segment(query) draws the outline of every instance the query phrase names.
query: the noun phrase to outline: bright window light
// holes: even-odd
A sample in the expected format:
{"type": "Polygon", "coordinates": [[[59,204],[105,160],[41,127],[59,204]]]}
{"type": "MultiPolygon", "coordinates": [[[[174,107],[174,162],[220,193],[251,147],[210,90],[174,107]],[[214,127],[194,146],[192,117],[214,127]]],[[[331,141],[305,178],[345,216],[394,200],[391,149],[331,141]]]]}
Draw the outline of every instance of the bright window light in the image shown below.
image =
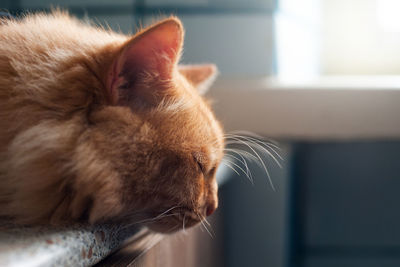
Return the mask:
{"type": "Polygon", "coordinates": [[[385,32],[400,32],[400,14],[399,16],[400,8],[400,1],[398,0],[377,0],[377,17],[379,25],[382,27],[385,32]]]}
{"type": "Polygon", "coordinates": [[[320,17],[321,13],[320,4],[320,0],[280,0],[279,10],[275,15],[275,31],[277,59],[277,76],[280,81],[301,82],[315,79],[319,74],[320,32],[320,17]]]}

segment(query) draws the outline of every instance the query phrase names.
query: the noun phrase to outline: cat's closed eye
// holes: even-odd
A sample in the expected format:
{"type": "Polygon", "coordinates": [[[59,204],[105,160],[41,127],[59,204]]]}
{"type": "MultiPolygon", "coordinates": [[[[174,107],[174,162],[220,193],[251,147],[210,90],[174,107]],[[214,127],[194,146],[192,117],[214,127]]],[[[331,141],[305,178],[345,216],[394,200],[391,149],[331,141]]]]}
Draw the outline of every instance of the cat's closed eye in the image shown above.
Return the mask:
{"type": "Polygon", "coordinates": [[[203,164],[203,163],[200,162],[196,160],[196,162],[198,166],[200,171],[204,174],[205,174],[206,170],[203,164]]]}
{"type": "Polygon", "coordinates": [[[207,170],[205,165],[206,161],[205,160],[205,156],[203,154],[199,153],[193,153],[193,159],[194,161],[197,165],[199,171],[205,175],[206,175],[207,170]]]}
{"type": "Polygon", "coordinates": [[[203,174],[204,178],[211,177],[213,177],[215,174],[217,167],[215,166],[213,166],[209,169],[207,168],[205,164],[206,161],[200,161],[196,158],[194,156],[194,159],[200,172],[203,174]]]}

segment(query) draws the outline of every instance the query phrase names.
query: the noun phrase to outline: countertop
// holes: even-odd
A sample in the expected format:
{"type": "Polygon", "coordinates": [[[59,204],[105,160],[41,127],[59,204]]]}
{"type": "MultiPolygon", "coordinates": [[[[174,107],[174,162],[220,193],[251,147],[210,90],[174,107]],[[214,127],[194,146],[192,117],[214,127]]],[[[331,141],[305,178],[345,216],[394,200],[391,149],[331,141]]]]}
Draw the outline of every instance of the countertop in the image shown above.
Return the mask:
{"type": "Polygon", "coordinates": [[[125,229],[121,226],[113,225],[100,225],[96,226],[78,225],[63,227],[27,226],[19,226],[2,219],[0,222],[0,266],[21,266],[25,267],[46,266],[90,266],[96,263],[118,248],[129,238],[133,236],[142,236],[144,230],[137,228],[125,229]]]}

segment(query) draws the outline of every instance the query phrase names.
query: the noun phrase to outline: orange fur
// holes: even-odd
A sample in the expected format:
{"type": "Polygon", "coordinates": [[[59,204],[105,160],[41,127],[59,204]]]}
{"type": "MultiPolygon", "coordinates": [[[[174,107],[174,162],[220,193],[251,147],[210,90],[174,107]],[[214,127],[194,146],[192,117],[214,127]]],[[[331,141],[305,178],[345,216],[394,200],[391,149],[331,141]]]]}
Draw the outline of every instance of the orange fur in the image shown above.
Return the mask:
{"type": "Polygon", "coordinates": [[[127,218],[144,210],[149,218],[177,205],[178,215],[173,219],[164,218],[150,225],[153,230],[164,231],[174,230],[174,225],[182,225],[182,218],[186,217],[186,226],[193,225],[217,207],[217,188],[215,178],[215,170],[223,155],[223,136],[221,126],[215,119],[208,105],[194,87],[199,81],[185,71],[185,76],[179,72],[178,64],[183,37],[183,29],[179,20],[172,17],[141,31],[132,37],[88,26],[62,12],[55,12],[49,15],[42,14],[28,15],[19,21],[5,20],[0,22],[0,129],[0,215],[8,216],[21,223],[60,223],[87,219],[90,223],[119,218],[127,218]],[[145,51],[149,45],[153,51],[145,51]]]}

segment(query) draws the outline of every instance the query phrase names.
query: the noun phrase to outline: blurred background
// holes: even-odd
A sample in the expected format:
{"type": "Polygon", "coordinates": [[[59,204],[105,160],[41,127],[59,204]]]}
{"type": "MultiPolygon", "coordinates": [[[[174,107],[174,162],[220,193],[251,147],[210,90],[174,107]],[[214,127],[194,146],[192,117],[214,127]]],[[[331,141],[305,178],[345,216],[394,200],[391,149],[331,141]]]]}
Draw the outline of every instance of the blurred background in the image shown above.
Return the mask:
{"type": "Polygon", "coordinates": [[[254,160],[248,160],[253,182],[246,177],[246,167],[238,157],[226,157],[239,174],[222,164],[218,173],[220,181],[220,210],[212,217],[213,238],[204,229],[179,237],[173,253],[175,258],[186,258],[178,263],[164,266],[275,266],[329,267],[334,266],[400,266],[400,159],[400,92],[400,0],[104,0],[0,0],[1,7],[15,15],[28,11],[48,10],[52,6],[64,7],[77,16],[125,33],[133,33],[141,25],[147,25],[158,18],[172,14],[179,16],[186,28],[185,47],[182,63],[217,63],[221,76],[208,96],[214,99],[214,107],[227,131],[244,130],[260,135],[257,140],[270,138],[279,142],[279,149],[275,148],[282,158],[272,152],[279,164],[262,148],[257,150],[268,169],[272,182],[270,184],[266,171],[254,160]]]}

